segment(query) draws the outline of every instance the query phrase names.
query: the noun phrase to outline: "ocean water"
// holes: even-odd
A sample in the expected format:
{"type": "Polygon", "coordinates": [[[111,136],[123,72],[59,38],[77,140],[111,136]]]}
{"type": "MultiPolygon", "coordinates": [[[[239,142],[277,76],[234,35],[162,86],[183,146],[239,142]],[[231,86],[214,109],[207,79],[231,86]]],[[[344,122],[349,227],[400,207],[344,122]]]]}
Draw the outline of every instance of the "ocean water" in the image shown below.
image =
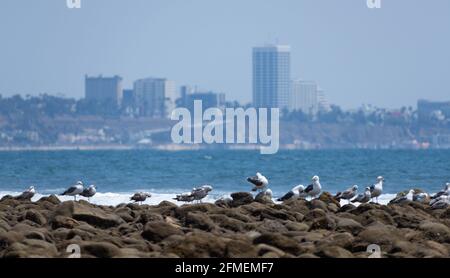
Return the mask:
{"type": "Polygon", "coordinates": [[[211,184],[215,188],[207,201],[213,201],[237,191],[250,191],[251,185],[246,182],[246,177],[254,175],[258,171],[268,177],[274,197],[279,197],[298,184],[308,185],[313,175],[318,175],[324,190],[335,193],[357,183],[361,189],[375,182],[376,177],[380,175],[386,178],[382,200],[386,204],[398,192],[412,188],[420,188],[431,193],[436,192],[441,189],[444,183],[450,181],[450,150],[323,150],[301,151],[281,151],[275,155],[262,155],[257,151],[236,150],[186,151],[123,150],[119,151],[34,151],[0,152],[0,196],[19,193],[31,185],[36,186],[38,193],[34,199],[38,199],[44,195],[60,193],[80,179],[85,185],[96,184],[99,193],[91,200],[95,204],[114,205],[128,201],[131,194],[138,191],[150,192],[153,196],[147,203],[156,204],[164,200],[172,200],[175,194],[189,191],[194,187],[206,184],[211,184]]]}

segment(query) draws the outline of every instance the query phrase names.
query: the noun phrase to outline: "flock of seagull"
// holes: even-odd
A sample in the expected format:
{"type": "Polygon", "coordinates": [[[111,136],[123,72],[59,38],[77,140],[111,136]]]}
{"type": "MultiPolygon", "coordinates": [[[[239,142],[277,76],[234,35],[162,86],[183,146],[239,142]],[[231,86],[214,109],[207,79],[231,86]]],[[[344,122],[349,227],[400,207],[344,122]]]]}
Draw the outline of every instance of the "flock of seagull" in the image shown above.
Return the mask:
{"type": "MultiPolygon", "coordinates": [[[[426,203],[430,205],[432,209],[441,209],[450,206],[450,183],[446,183],[443,189],[431,197],[428,193],[411,190],[406,194],[402,195],[393,199],[390,203],[417,202],[426,203]]],[[[367,203],[372,200],[378,203],[378,197],[382,194],[384,178],[379,176],[374,184],[365,188],[363,192],[358,193],[358,186],[354,185],[346,190],[338,193],[333,197],[338,201],[345,200],[349,203],[367,203]]],[[[318,176],[312,177],[312,183],[307,186],[298,185],[293,188],[283,196],[276,200],[280,202],[294,198],[298,199],[317,198],[322,191],[322,187],[318,176]]],[[[214,188],[210,185],[205,185],[194,188],[189,192],[176,195],[174,200],[187,203],[196,202],[202,202],[214,188]]],[[[255,176],[247,178],[247,181],[253,185],[252,192],[258,192],[256,199],[263,197],[273,199],[273,194],[269,186],[269,180],[259,172],[255,176]]],[[[84,188],[83,182],[79,181],[76,184],[71,186],[60,195],[65,196],[73,196],[75,201],[78,196],[86,197],[89,201],[97,192],[95,184],[84,188]]],[[[149,193],[145,192],[138,192],[133,195],[130,200],[141,204],[153,195],[149,193]]],[[[20,199],[30,199],[36,194],[36,187],[32,186],[15,198],[20,199]]]]}

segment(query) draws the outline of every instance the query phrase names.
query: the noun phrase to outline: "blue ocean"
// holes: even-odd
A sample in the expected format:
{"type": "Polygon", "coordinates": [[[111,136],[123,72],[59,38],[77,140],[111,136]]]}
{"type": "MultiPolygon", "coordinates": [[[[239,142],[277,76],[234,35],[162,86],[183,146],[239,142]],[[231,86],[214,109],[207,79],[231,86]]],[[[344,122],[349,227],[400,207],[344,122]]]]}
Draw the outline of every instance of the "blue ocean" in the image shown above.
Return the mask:
{"type": "Polygon", "coordinates": [[[109,151],[14,151],[0,152],[0,196],[17,193],[34,184],[38,192],[35,198],[45,195],[61,193],[69,186],[80,180],[86,185],[95,184],[99,193],[91,200],[96,203],[111,205],[128,201],[131,194],[138,191],[150,192],[153,196],[149,203],[156,204],[163,200],[172,200],[175,194],[189,191],[194,187],[206,184],[211,184],[215,188],[208,200],[212,201],[238,191],[250,191],[251,185],[246,182],[246,178],[260,172],[268,178],[275,197],[281,196],[297,184],[309,184],[312,176],[318,175],[324,190],[334,193],[355,184],[364,187],[375,182],[376,177],[382,175],[386,180],[384,186],[384,194],[386,201],[398,192],[412,188],[420,188],[430,193],[439,191],[446,182],[450,181],[450,150],[322,150],[300,151],[281,151],[275,155],[261,155],[258,151],[230,150],[196,151],[113,150],[109,151]]]}

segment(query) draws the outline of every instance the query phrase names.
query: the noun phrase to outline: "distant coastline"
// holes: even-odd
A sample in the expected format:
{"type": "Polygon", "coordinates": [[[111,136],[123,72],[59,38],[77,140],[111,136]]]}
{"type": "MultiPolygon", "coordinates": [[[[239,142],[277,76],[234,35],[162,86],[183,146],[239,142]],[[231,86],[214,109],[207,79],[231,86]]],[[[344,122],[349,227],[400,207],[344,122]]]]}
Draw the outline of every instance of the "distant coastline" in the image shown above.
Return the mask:
{"type": "MultiPolygon", "coordinates": [[[[207,150],[222,150],[224,149],[232,151],[247,150],[259,150],[260,145],[250,144],[236,144],[223,146],[217,145],[204,145],[194,144],[190,145],[186,144],[170,144],[148,145],[144,146],[136,145],[114,144],[108,144],[106,145],[53,145],[31,146],[0,146],[0,152],[29,151],[106,151],[129,150],[145,150],[174,151],[184,151],[207,150]]],[[[365,146],[355,147],[308,147],[292,144],[280,145],[280,150],[347,150],[345,149],[352,150],[362,149],[373,150],[416,150],[439,149],[450,149],[450,147],[431,148],[428,146],[411,146],[407,147],[403,146],[399,147],[363,147],[365,146]]]]}

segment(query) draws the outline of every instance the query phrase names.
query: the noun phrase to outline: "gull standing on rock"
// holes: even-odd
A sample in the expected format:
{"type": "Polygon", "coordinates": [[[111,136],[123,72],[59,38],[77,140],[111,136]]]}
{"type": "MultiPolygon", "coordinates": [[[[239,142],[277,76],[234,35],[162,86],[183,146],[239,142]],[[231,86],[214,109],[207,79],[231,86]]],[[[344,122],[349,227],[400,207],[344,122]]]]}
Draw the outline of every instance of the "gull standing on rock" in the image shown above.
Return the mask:
{"type": "Polygon", "coordinates": [[[256,176],[247,178],[247,181],[253,184],[254,186],[255,187],[251,190],[253,191],[262,190],[268,186],[269,182],[267,178],[260,173],[258,173],[260,172],[256,173],[256,176]]]}
{"type": "Polygon", "coordinates": [[[179,202],[185,202],[190,203],[194,201],[194,195],[193,197],[192,192],[187,192],[189,193],[185,193],[177,195],[175,195],[177,196],[173,199],[179,202]]]}
{"type": "Polygon", "coordinates": [[[438,198],[442,196],[450,196],[450,183],[446,183],[446,184],[443,189],[443,190],[440,191],[433,196],[432,195],[432,199],[434,199],[438,198]]]}
{"type": "Polygon", "coordinates": [[[18,196],[17,195],[16,199],[21,200],[31,200],[34,196],[36,192],[34,186],[30,186],[30,187],[18,196]]]}
{"type": "Polygon", "coordinates": [[[349,204],[350,203],[350,199],[354,198],[356,195],[358,190],[358,186],[356,185],[353,186],[342,192],[338,192],[335,197],[335,199],[339,201],[342,199],[347,200],[349,204]]]}
{"type": "Polygon", "coordinates": [[[398,197],[391,201],[391,203],[396,204],[400,204],[409,201],[411,202],[414,201],[414,192],[415,192],[412,188],[406,195],[399,197],[398,197]]]}
{"type": "Polygon", "coordinates": [[[430,205],[432,209],[444,209],[448,207],[450,203],[450,196],[444,196],[444,195],[432,200],[431,199],[430,205]]]}
{"type": "Polygon", "coordinates": [[[63,193],[60,195],[65,196],[73,196],[75,201],[76,201],[76,196],[82,193],[84,189],[83,184],[81,181],[78,181],[77,184],[70,187],[63,193]]]}
{"type": "Polygon", "coordinates": [[[149,193],[143,192],[140,192],[136,193],[129,199],[133,201],[138,202],[142,205],[142,202],[146,201],[146,199],[151,197],[152,195],[149,193]]]}
{"type": "Polygon", "coordinates": [[[306,195],[311,197],[311,200],[315,197],[321,193],[322,189],[320,182],[320,180],[318,176],[314,176],[312,179],[312,184],[308,185],[304,191],[306,195]]]}
{"type": "Polygon", "coordinates": [[[96,186],[94,185],[90,185],[89,187],[84,189],[82,193],[80,195],[84,197],[87,197],[90,202],[90,198],[94,196],[97,192],[96,190],[96,186]]]}
{"type": "Polygon", "coordinates": [[[277,201],[283,201],[288,200],[292,198],[297,198],[306,197],[306,195],[304,191],[305,189],[303,185],[298,185],[293,188],[287,193],[282,197],[277,199],[277,201]]]}
{"type": "Polygon", "coordinates": [[[420,192],[418,193],[414,193],[413,197],[413,201],[421,203],[429,203],[430,199],[430,195],[424,192],[420,192]]]}
{"type": "Polygon", "coordinates": [[[362,203],[366,203],[370,201],[371,197],[371,191],[370,187],[366,187],[365,191],[364,193],[360,193],[356,198],[351,201],[353,203],[357,202],[362,203]]]}
{"type": "Polygon", "coordinates": [[[204,185],[198,188],[194,188],[191,193],[194,199],[195,200],[201,203],[203,198],[207,197],[209,192],[213,190],[213,187],[209,185],[204,185]]]}
{"type": "Polygon", "coordinates": [[[376,183],[371,186],[370,187],[371,198],[374,199],[374,198],[376,199],[376,203],[378,203],[378,197],[382,194],[383,190],[383,185],[384,179],[382,176],[378,176],[377,179],[376,183]]]}
{"type": "Polygon", "coordinates": [[[257,194],[255,198],[255,201],[268,202],[273,202],[273,193],[271,189],[267,189],[257,194]]]}

